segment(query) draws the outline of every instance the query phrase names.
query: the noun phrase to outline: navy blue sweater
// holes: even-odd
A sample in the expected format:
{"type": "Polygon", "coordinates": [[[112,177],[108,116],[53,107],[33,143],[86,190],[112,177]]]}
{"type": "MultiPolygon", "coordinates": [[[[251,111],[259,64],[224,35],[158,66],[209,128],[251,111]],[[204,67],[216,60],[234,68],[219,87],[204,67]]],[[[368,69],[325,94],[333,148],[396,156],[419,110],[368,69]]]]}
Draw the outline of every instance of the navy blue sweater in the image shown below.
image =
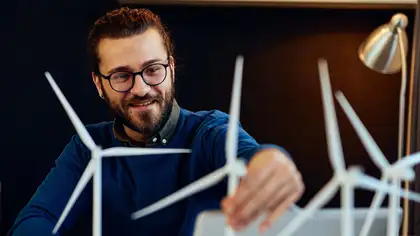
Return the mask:
{"type": "MultiPolygon", "coordinates": [[[[187,236],[192,234],[196,216],[203,210],[214,209],[220,209],[220,202],[227,192],[226,180],[221,183],[157,212],[134,221],[130,218],[132,213],[167,196],[188,184],[224,165],[226,161],[225,154],[225,143],[228,124],[228,115],[219,111],[209,111],[191,112],[181,108],[178,122],[172,137],[165,145],[157,145],[158,148],[183,148],[192,149],[192,154],[176,154],[122,157],[111,157],[103,159],[103,208],[102,231],[104,236],[128,236],[135,235],[152,236],[156,235],[169,236],[187,236]]],[[[52,230],[64,208],[90,158],[90,152],[81,141],[79,137],[75,134],[56,161],[56,165],[52,169],[29,202],[19,214],[10,233],[14,236],[43,236],[52,235],[52,230]]],[[[85,224],[85,232],[77,232],[77,235],[91,235],[92,213],[92,186],[90,182],[77,201],[61,228],[58,235],[65,235],[74,228],[84,228],[80,226],[85,224]]],[[[113,130],[113,122],[104,122],[86,126],[95,143],[105,148],[125,145],[115,137],[113,130]]],[[[269,147],[276,147],[283,151],[280,147],[273,145],[260,145],[240,127],[238,150],[238,156],[248,160],[259,150],[269,147]]]]}

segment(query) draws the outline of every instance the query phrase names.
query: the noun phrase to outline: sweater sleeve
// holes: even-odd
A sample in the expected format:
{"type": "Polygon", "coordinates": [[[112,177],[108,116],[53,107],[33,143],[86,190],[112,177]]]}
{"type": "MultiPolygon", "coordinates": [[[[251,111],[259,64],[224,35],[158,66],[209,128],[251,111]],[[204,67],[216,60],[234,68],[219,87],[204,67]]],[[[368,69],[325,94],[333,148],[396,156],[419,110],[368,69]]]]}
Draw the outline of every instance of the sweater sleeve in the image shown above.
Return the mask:
{"type": "MultiPolygon", "coordinates": [[[[204,121],[200,127],[198,136],[201,138],[201,144],[204,154],[213,166],[213,168],[222,168],[226,163],[226,140],[228,128],[228,115],[221,112],[216,112],[204,121]]],[[[244,130],[240,123],[238,123],[238,135],[237,158],[242,158],[247,164],[257,152],[269,148],[274,148],[279,150],[291,158],[291,155],[282,147],[278,145],[266,143],[267,144],[260,144],[244,130]]]]}
{"type": "MultiPolygon", "coordinates": [[[[53,167],[26,206],[22,209],[8,234],[12,236],[43,236],[52,235],[52,231],[67,203],[87,164],[88,158],[88,154],[78,136],[73,136],[70,142],[65,148],[55,163],[55,167],[53,167]]],[[[59,230],[57,235],[69,228],[74,224],[76,219],[83,214],[88,214],[88,209],[92,209],[87,205],[91,204],[90,197],[91,192],[87,189],[92,187],[88,184],[85,189],[79,197],[59,230]]]]}

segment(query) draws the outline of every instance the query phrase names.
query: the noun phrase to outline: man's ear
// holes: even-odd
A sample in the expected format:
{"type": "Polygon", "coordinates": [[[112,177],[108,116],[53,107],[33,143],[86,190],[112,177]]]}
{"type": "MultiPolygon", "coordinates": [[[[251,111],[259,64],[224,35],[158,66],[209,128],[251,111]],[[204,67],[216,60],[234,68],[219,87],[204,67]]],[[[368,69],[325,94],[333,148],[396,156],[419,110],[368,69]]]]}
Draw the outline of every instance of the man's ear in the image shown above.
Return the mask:
{"type": "Polygon", "coordinates": [[[171,70],[172,77],[173,83],[175,80],[175,58],[174,60],[173,56],[170,56],[169,58],[169,62],[171,70]]]}
{"type": "Polygon", "coordinates": [[[103,94],[101,82],[99,76],[98,76],[93,72],[91,73],[92,79],[96,87],[98,93],[101,98],[103,98],[103,94]]]}

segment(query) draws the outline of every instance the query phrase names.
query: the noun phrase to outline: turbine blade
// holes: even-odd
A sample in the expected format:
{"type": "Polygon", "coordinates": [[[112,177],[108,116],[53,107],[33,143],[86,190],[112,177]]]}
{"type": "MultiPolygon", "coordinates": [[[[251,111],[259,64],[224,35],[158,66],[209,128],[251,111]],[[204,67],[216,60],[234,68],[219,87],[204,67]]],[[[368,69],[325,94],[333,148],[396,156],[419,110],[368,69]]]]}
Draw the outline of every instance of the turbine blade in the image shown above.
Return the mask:
{"type": "Polygon", "coordinates": [[[359,174],[360,175],[356,176],[357,179],[357,183],[358,187],[373,191],[384,191],[390,194],[395,194],[399,196],[400,197],[406,197],[411,200],[416,202],[420,202],[420,194],[405,190],[392,185],[382,183],[382,182],[377,179],[374,178],[363,174],[359,174]]]}
{"type": "MultiPolygon", "coordinates": [[[[243,56],[238,56],[235,65],[234,78],[232,90],[230,110],[228,128],[226,140],[226,153],[227,165],[234,165],[237,154],[238,136],[238,125],[240,114],[241,90],[242,85],[243,65],[244,60],[243,56]]],[[[228,184],[228,194],[231,195],[235,190],[239,182],[239,178],[237,177],[235,173],[229,173],[228,184]]]]}
{"type": "Polygon", "coordinates": [[[243,66],[243,56],[238,56],[236,60],[233,85],[232,90],[230,110],[228,127],[226,143],[226,154],[228,163],[234,163],[237,155],[238,130],[238,125],[240,113],[241,89],[243,66]]]}
{"type": "Polygon", "coordinates": [[[417,152],[404,157],[394,163],[393,168],[410,169],[414,167],[415,165],[420,164],[420,152],[417,152]]]}
{"type": "Polygon", "coordinates": [[[307,220],[307,219],[311,217],[313,213],[319,209],[329,201],[336,193],[338,189],[339,185],[339,179],[334,176],[310,201],[305,208],[300,209],[298,214],[283,228],[277,236],[290,236],[294,234],[307,220]]]}
{"type": "Polygon", "coordinates": [[[371,157],[373,161],[378,168],[382,170],[390,166],[390,164],[381,150],[358,116],[342,92],[338,91],[340,92],[336,92],[336,98],[350,121],[351,124],[355,130],[360,139],[361,139],[362,143],[371,157]]]}
{"type": "Polygon", "coordinates": [[[95,166],[96,164],[94,159],[91,159],[81,177],[74,190],[59,219],[52,232],[54,234],[56,234],[75,203],[87,184],[89,180],[93,175],[95,171],[95,166]]]}
{"type": "Polygon", "coordinates": [[[190,196],[198,192],[208,188],[220,181],[224,178],[228,171],[228,168],[225,166],[207,175],[192,183],[170,195],[132,214],[132,219],[135,220],[150,214],[160,210],[174,203],[190,196]]]}
{"type": "Polygon", "coordinates": [[[93,150],[96,146],[93,140],[89,134],[85,127],[77,115],[58,86],[49,72],[45,72],[45,75],[50,85],[55,93],[70,119],[76,131],[80,137],[83,143],[91,150],[93,150]]]}
{"type": "Polygon", "coordinates": [[[155,148],[140,148],[120,147],[114,147],[106,149],[105,148],[102,152],[103,157],[118,156],[126,156],[145,155],[149,155],[166,154],[187,153],[191,153],[191,150],[187,149],[183,149],[155,148]]]}
{"type": "MultiPolygon", "coordinates": [[[[376,213],[383,201],[385,196],[385,191],[378,190],[375,194],[372,202],[371,203],[370,207],[361,230],[359,236],[368,236],[368,234],[371,228],[376,213]]],[[[382,176],[381,181],[382,184],[387,184],[388,180],[386,176],[382,176]]]]}
{"type": "Polygon", "coordinates": [[[335,109],[331,86],[327,61],[324,59],[320,59],[318,62],[318,66],[321,85],[322,96],[324,112],[326,135],[328,146],[328,150],[330,161],[334,170],[338,172],[342,172],[346,171],[345,169],[344,158],[341,141],[335,109]]]}

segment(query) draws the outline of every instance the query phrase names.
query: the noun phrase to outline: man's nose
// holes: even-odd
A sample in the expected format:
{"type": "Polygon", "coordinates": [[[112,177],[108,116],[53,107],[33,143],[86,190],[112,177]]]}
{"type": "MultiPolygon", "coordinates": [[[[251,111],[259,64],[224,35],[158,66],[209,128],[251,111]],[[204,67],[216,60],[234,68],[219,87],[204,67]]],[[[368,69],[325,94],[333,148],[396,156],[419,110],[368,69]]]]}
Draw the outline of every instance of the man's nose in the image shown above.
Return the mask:
{"type": "Polygon", "coordinates": [[[136,75],[133,79],[134,79],[134,85],[130,92],[131,93],[137,96],[142,97],[146,95],[151,89],[151,87],[145,83],[141,76],[140,75],[136,75]]]}

